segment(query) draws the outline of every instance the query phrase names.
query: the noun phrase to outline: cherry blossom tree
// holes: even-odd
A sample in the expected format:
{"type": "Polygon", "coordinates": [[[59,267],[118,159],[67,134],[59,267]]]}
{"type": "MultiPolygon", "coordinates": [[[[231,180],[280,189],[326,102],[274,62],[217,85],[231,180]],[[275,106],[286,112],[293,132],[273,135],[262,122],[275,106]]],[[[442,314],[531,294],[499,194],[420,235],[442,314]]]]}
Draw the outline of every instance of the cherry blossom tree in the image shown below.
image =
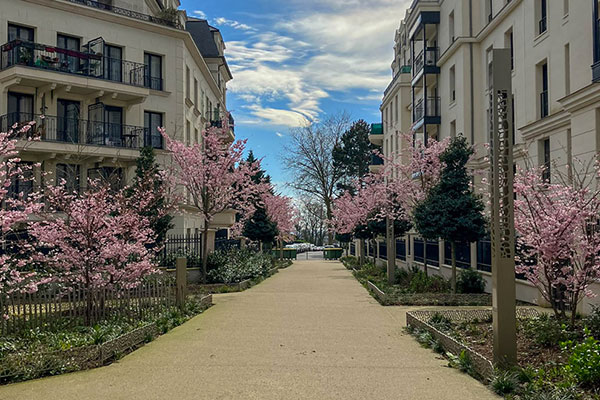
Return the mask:
{"type": "Polygon", "coordinates": [[[539,289],[542,295],[551,305],[557,317],[566,318],[566,308],[571,310],[571,324],[575,323],[576,309],[584,296],[595,296],[589,289],[590,284],[600,277],[600,231],[598,221],[600,210],[600,190],[595,182],[600,176],[600,169],[597,163],[594,168],[585,167],[581,173],[564,175],[557,170],[554,177],[558,182],[550,183],[543,178],[544,168],[538,167],[518,168],[514,183],[514,190],[516,194],[515,207],[515,227],[517,234],[517,244],[520,251],[517,257],[517,272],[523,273],[529,281],[539,289]]]}
{"type": "MultiPolygon", "coordinates": [[[[218,214],[235,209],[241,217],[233,227],[234,231],[241,231],[247,219],[254,215],[255,205],[251,200],[268,189],[268,184],[255,184],[251,178],[260,170],[260,160],[253,163],[243,162],[243,154],[246,144],[246,140],[239,140],[232,144],[225,143],[221,138],[225,137],[229,129],[228,117],[224,117],[220,127],[210,127],[202,132],[202,144],[187,145],[168,136],[165,130],[161,128],[160,131],[165,140],[167,148],[171,153],[174,164],[170,171],[176,184],[184,188],[192,200],[190,205],[204,218],[203,243],[203,249],[207,249],[209,225],[218,214]]],[[[203,279],[206,280],[208,251],[203,251],[203,279]]]]}
{"type": "Polygon", "coordinates": [[[17,145],[20,138],[29,142],[37,139],[33,132],[34,122],[23,124],[16,124],[7,132],[0,133],[0,204],[4,204],[0,209],[0,247],[2,251],[0,255],[0,295],[7,295],[14,291],[22,291],[33,292],[37,290],[36,274],[32,267],[32,260],[28,253],[21,250],[14,240],[7,240],[7,237],[14,236],[17,231],[23,228],[30,215],[39,210],[41,205],[36,194],[20,192],[15,194],[12,189],[14,181],[25,183],[32,181],[32,165],[23,164],[18,156],[17,145]]]}
{"type": "Polygon", "coordinates": [[[137,286],[145,276],[155,272],[154,254],[150,249],[155,240],[155,233],[150,227],[148,219],[138,214],[133,203],[141,207],[146,206],[146,202],[152,202],[152,194],[140,192],[131,197],[126,196],[124,189],[114,194],[108,185],[101,185],[97,182],[90,182],[90,188],[80,195],[69,191],[63,179],[58,185],[47,188],[45,195],[46,208],[40,214],[40,219],[30,224],[29,232],[37,241],[40,250],[36,258],[44,263],[51,281],[62,284],[68,289],[83,289],[86,301],[85,323],[90,324],[94,308],[100,300],[98,294],[101,289],[108,288],[127,289],[137,286]]]}
{"type": "Polygon", "coordinates": [[[267,214],[270,220],[274,222],[277,226],[278,233],[276,238],[279,243],[280,253],[280,258],[283,259],[283,242],[290,239],[294,230],[297,218],[297,213],[293,203],[292,198],[280,195],[272,195],[271,193],[267,193],[263,198],[263,200],[267,214]]]}

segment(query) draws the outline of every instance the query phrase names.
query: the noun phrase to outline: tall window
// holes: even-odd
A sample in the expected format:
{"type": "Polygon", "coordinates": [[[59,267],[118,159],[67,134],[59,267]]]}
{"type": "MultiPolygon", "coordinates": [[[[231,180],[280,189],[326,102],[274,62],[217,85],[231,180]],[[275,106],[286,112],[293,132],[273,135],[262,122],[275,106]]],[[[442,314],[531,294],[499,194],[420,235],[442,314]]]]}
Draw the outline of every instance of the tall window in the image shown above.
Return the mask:
{"type": "Polygon", "coordinates": [[[144,114],[144,125],[145,131],[144,146],[150,146],[157,149],[162,149],[162,137],[158,130],[159,127],[163,127],[163,114],[155,112],[145,111],[144,114]]]}
{"type": "Polygon", "coordinates": [[[395,106],[394,110],[395,120],[397,123],[399,120],[399,99],[397,94],[395,97],[395,106]]]}
{"type": "Polygon", "coordinates": [[[109,45],[105,45],[104,71],[104,75],[105,79],[119,82],[122,81],[122,48],[115,46],[109,45]]]}
{"type": "Polygon", "coordinates": [[[452,120],[450,124],[450,136],[451,138],[455,138],[456,136],[456,120],[452,120]]]}
{"type": "Polygon", "coordinates": [[[514,68],[514,58],[513,37],[513,32],[512,27],[510,30],[505,33],[505,47],[510,49],[511,61],[511,70],[515,69],[514,68]]]}
{"type": "Polygon", "coordinates": [[[550,138],[546,138],[542,139],[540,145],[541,165],[544,169],[542,175],[543,180],[549,184],[551,180],[551,172],[550,143],[550,138]]]}
{"type": "Polygon", "coordinates": [[[546,61],[539,67],[540,73],[540,81],[541,79],[540,86],[541,90],[540,95],[540,117],[543,118],[548,116],[549,110],[548,84],[548,65],[546,61]]]}
{"type": "Polygon", "coordinates": [[[454,11],[452,11],[449,15],[449,30],[450,44],[452,44],[454,42],[455,38],[455,28],[454,15],[454,11]]]}
{"type": "Polygon", "coordinates": [[[20,162],[16,165],[24,170],[22,174],[14,175],[10,177],[11,183],[7,190],[7,197],[11,198],[15,198],[21,195],[21,192],[25,198],[33,192],[33,185],[34,187],[33,178],[33,163],[29,162],[20,162]]]}
{"type": "Polygon", "coordinates": [[[547,29],[547,0],[538,0],[539,2],[539,13],[538,30],[538,34],[540,34],[544,33],[547,29]]]}
{"type": "Polygon", "coordinates": [[[34,30],[31,28],[13,24],[8,24],[8,42],[19,39],[23,41],[34,42],[34,30]]]}
{"type": "Polygon", "coordinates": [[[569,95],[571,91],[570,84],[570,45],[566,43],[564,50],[564,56],[565,60],[564,62],[565,78],[565,95],[569,95]]]}
{"type": "Polygon", "coordinates": [[[33,120],[33,97],[32,95],[13,92],[8,92],[8,126],[14,125],[15,123],[26,122],[33,120]]]}
{"type": "MultiPolygon", "coordinates": [[[[79,56],[60,53],[59,58],[61,61],[61,69],[67,71],[71,73],[77,73],[80,69],[80,60],[79,56]]],[[[57,47],[68,50],[73,51],[79,51],[81,47],[80,46],[80,39],[75,37],[58,34],[57,37],[57,47]]]]}
{"type": "Polygon", "coordinates": [[[56,183],[57,185],[64,181],[65,189],[70,192],[79,192],[80,188],[80,166],[76,164],[65,164],[61,163],[56,165],[56,183]]]}
{"type": "Polygon", "coordinates": [[[188,144],[189,145],[191,141],[191,125],[189,119],[187,122],[186,120],[186,125],[185,138],[184,142],[188,144]]]}
{"type": "Polygon", "coordinates": [[[569,14],[569,0],[563,0],[563,15],[565,15],[565,16],[569,14]]]}
{"type": "Polygon", "coordinates": [[[196,78],[194,78],[194,104],[197,109],[198,107],[198,82],[196,78]]]}
{"type": "Polygon", "coordinates": [[[456,87],[455,66],[450,67],[449,85],[450,84],[449,90],[450,98],[450,102],[454,102],[456,99],[456,87]]]}
{"type": "Polygon", "coordinates": [[[145,53],[144,56],[146,72],[145,86],[152,89],[157,90],[163,90],[162,75],[162,57],[149,53],[145,53]]]}
{"type": "Polygon", "coordinates": [[[191,100],[190,87],[191,87],[190,76],[190,71],[189,67],[186,66],[186,97],[191,100]]]}

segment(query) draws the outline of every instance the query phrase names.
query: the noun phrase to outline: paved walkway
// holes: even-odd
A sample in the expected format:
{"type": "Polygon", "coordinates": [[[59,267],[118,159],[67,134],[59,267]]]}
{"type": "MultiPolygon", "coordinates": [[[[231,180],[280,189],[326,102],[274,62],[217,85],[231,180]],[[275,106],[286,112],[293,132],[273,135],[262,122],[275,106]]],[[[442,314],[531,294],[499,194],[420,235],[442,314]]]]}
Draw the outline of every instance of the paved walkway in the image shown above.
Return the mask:
{"type": "Polygon", "coordinates": [[[206,312],[110,366],[18,384],[0,387],[0,399],[62,399],[292,399],[439,399],[482,400],[496,398],[485,387],[466,375],[446,367],[447,362],[419,345],[401,330],[404,320],[404,309],[396,307],[380,307],[338,262],[299,261],[247,292],[215,296],[216,305],[206,312]]]}

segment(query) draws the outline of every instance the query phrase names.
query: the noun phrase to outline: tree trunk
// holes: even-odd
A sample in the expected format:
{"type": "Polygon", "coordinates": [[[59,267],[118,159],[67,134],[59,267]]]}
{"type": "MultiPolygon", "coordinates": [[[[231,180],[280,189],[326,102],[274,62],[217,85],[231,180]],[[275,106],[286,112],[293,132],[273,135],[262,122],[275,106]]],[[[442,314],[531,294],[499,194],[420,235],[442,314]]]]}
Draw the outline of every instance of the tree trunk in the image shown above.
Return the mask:
{"type": "Polygon", "coordinates": [[[456,277],[457,273],[456,268],[456,258],[455,247],[455,243],[453,240],[451,243],[451,250],[452,270],[451,282],[452,292],[454,294],[456,294],[456,277]]]}
{"type": "Polygon", "coordinates": [[[202,260],[202,279],[203,283],[207,283],[207,273],[208,245],[208,221],[205,220],[205,224],[203,233],[203,237],[202,260]]]}
{"type": "MultiPolygon", "coordinates": [[[[332,217],[331,201],[325,201],[327,218],[328,221],[331,221],[332,217]]],[[[328,245],[332,245],[333,243],[333,233],[329,228],[328,231],[328,245]]]]}

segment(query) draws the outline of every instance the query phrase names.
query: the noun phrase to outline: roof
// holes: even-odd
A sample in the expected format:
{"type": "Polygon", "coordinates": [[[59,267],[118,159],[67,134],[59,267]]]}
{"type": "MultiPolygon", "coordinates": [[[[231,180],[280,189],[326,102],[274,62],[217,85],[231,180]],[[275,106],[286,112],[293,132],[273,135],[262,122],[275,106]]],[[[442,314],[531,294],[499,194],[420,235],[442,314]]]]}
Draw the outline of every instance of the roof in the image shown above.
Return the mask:
{"type": "Polygon", "coordinates": [[[188,19],[186,25],[186,29],[191,35],[202,56],[206,58],[216,58],[221,57],[221,55],[214,39],[213,32],[218,30],[208,24],[207,20],[197,19],[188,19]]]}

